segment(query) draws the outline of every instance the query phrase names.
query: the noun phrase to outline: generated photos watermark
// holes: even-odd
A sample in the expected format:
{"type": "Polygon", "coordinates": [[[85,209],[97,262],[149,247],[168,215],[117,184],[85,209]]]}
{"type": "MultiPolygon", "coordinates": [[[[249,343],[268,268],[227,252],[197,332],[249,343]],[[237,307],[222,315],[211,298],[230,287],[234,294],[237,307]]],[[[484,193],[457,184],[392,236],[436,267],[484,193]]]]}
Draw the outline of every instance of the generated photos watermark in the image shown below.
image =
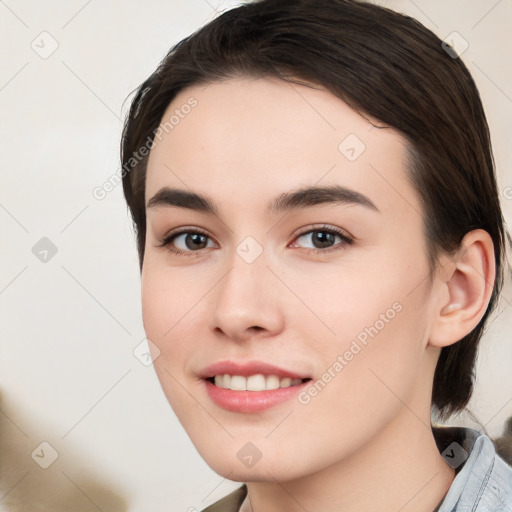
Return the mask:
{"type": "Polygon", "coordinates": [[[365,328],[352,340],[349,348],[342,354],[338,355],[335,361],[326,370],[319,379],[315,381],[306,389],[298,395],[298,400],[301,404],[306,405],[324,389],[368,344],[369,340],[374,338],[402,311],[403,307],[400,302],[395,302],[385,313],[381,313],[376,321],[370,326],[365,328]]]}
{"type": "Polygon", "coordinates": [[[135,152],[131,156],[123,166],[114,173],[100,186],[96,186],[92,191],[92,195],[96,200],[101,201],[121,183],[123,178],[131,172],[144,158],[148,156],[150,151],[156,144],[155,140],[162,141],[164,134],[167,134],[175,128],[198,104],[197,98],[190,97],[187,102],[176,108],[171,116],[166,121],[161,123],[153,132],[153,134],[148,136],[144,144],[135,152]]]}

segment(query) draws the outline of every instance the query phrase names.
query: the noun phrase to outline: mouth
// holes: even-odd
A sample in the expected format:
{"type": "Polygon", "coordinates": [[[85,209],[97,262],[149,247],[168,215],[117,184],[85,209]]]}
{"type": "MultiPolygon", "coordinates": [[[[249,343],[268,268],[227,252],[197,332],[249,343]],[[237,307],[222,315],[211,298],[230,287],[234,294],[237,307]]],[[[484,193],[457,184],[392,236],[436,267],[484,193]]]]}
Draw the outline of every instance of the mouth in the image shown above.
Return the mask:
{"type": "Polygon", "coordinates": [[[281,378],[277,375],[272,375],[256,374],[248,376],[225,374],[219,374],[206,379],[217,387],[224,389],[238,391],[251,391],[255,392],[268,391],[300,385],[302,383],[311,380],[310,378],[301,379],[297,378],[292,379],[288,377],[281,378]]]}
{"type": "Polygon", "coordinates": [[[313,379],[311,377],[302,375],[261,362],[237,363],[225,361],[210,366],[204,370],[200,376],[205,383],[207,395],[215,404],[224,409],[232,412],[247,413],[256,413],[264,411],[294,398],[303,387],[313,379]]]}

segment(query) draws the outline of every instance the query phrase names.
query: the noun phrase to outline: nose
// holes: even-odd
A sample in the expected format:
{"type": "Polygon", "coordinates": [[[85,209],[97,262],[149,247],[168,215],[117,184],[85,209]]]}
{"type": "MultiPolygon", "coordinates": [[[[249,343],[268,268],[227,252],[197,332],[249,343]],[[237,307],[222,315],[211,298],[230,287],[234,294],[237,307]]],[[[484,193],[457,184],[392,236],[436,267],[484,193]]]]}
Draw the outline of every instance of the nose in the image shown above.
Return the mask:
{"type": "Polygon", "coordinates": [[[252,338],[265,338],[274,336],[282,330],[284,325],[284,314],[280,298],[284,294],[280,293],[279,282],[272,271],[268,268],[264,253],[255,261],[248,263],[236,253],[231,261],[230,269],[215,288],[217,293],[212,297],[215,302],[213,320],[213,329],[220,335],[237,342],[247,341],[252,338]]]}

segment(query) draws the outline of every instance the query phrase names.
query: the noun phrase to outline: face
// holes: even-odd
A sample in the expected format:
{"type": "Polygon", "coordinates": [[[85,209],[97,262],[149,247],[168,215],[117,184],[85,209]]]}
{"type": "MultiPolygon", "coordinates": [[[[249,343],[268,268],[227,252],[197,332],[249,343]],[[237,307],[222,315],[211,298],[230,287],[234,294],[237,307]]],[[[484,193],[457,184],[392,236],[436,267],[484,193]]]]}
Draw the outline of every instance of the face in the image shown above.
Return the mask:
{"type": "Polygon", "coordinates": [[[419,197],[407,178],[405,141],[395,130],[376,127],[330,93],[269,78],[235,78],[226,81],[188,88],[176,97],[163,117],[162,126],[174,115],[180,119],[160,131],[148,160],[146,190],[147,236],[142,274],[143,319],[146,335],[160,352],[153,364],[171,406],[203,458],[219,474],[239,481],[288,480],[316,472],[343,460],[377,438],[382,431],[403,416],[406,405],[421,414],[429,412],[433,365],[427,354],[433,299],[419,197]]]}

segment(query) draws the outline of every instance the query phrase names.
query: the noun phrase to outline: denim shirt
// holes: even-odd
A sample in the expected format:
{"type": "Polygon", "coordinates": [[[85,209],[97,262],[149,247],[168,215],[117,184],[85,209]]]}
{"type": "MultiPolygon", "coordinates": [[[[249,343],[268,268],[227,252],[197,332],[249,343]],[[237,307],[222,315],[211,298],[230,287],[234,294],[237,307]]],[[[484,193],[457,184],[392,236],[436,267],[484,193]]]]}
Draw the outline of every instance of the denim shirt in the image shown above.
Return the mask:
{"type": "MultiPolygon", "coordinates": [[[[493,443],[489,437],[471,428],[441,426],[435,425],[433,429],[434,437],[438,448],[445,461],[456,470],[456,475],[450,487],[443,500],[434,511],[439,512],[512,512],[512,468],[497,454],[493,443]]],[[[207,508],[202,512],[239,512],[250,509],[247,496],[247,487],[244,485],[231,494],[207,508]]]]}
{"type": "Polygon", "coordinates": [[[447,445],[447,439],[444,440],[445,447],[437,436],[436,441],[444,459],[454,468],[456,464],[457,452],[460,458],[465,460],[453,481],[439,508],[439,512],[512,512],[512,468],[496,452],[495,447],[490,438],[474,429],[458,427],[440,427],[440,429],[445,430],[454,446],[447,445]]]}

